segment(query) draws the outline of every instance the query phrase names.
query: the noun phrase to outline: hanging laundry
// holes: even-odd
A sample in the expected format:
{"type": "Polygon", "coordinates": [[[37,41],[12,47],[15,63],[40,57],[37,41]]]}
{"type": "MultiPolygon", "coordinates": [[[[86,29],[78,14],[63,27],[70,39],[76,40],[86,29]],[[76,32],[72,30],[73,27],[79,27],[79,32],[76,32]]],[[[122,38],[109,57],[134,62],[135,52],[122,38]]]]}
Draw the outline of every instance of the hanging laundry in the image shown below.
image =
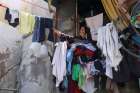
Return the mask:
{"type": "Polygon", "coordinates": [[[94,78],[93,77],[89,77],[89,74],[87,68],[82,66],[82,68],[81,66],[78,74],[77,72],[78,76],[78,85],[80,89],[87,93],[94,93],[96,90],[96,88],[94,88],[94,78]]]}
{"type": "Polygon", "coordinates": [[[48,56],[48,49],[46,45],[44,43],[41,47],[40,52],[40,57],[42,57],[43,58],[48,56]]]}
{"type": "Polygon", "coordinates": [[[78,46],[82,46],[92,51],[96,51],[96,49],[90,42],[86,42],[86,40],[84,43],[84,40],[82,44],[82,42],[80,43],[74,43],[71,45],[73,48],[74,49],[78,46]]]}
{"type": "Polygon", "coordinates": [[[119,6],[118,5],[118,0],[101,0],[103,5],[106,12],[106,13],[111,21],[115,21],[115,23],[117,27],[118,28],[122,31],[126,28],[128,27],[129,23],[130,23],[128,18],[125,12],[121,10],[119,6]]]}
{"type": "Polygon", "coordinates": [[[53,59],[52,64],[53,68],[52,73],[56,78],[56,87],[58,87],[63,80],[64,78],[65,75],[66,77],[66,58],[67,46],[67,42],[66,41],[64,42],[60,42],[56,43],[56,47],[53,59]]]}
{"type": "Polygon", "coordinates": [[[118,66],[119,70],[118,68],[118,71],[116,71],[113,69],[112,68],[113,76],[113,80],[118,83],[124,83],[129,81],[131,77],[130,69],[132,68],[130,68],[131,66],[129,68],[129,64],[127,63],[132,63],[129,61],[132,61],[132,57],[127,58],[129,57],[127,57],[128,55],[125,51],[121,49],[121,52],[123,56],[123,58],[121,62],[118,66]]]}
{"type": "Polygon", "coordinates": [[[98,34],[97,45],[101,50],[103,54],[106,58],[105,61],[106,59],[106,75],[112,79],[113,77],[112,70],[112,66],[115,70],[116,71],[118,70],[118,66],[122,60],[122,56],[119,49],[121,48],[121,45],[119,41],[118,40],[118,34],[116,29],[114,25],[112,24],[114,23],[110,23],[108,24],[104,27],[103,27],[98,30],[98,34]]]}
{"type": "Polygon", "coordinates": [[[37,42],[32,42],[29,48],[32,52],[34,54],[32,55],[38,58],[42,58],[47,57],[48,53],[48,50],[46,45],[44,44],[40,45],[42,44],[37,42]]]}
{"type": "Polygon", "coordinates": [[[19,24],[19,12],[16,10],[11,9],[7,8],[5,16],[5,19],[10,23],[8,24],[14,27],[18,26],[19,24]]]}
{"type": "Polygon", "coordinates": [[[55,40],[54,34],[54,30],[50,29],[52,30],[49,30],[48,39],[49,41],[54,42],[55,40]]]}
{"type": "Polygon", "coordinates": [[[72,48],[70,49],[68,49],[67,52],[66,60],[67,62],[67,74],[70,74],[71,76],[72,63],[73,58],[74,54],[73,56],[73,52],[72,48]]]}
{"type": "Polygon", "coordinates": [[[108,23],[104,29],[104,27],[99,29],[98,32],[99,37],[98,35],[97,45],[102,51],[104,55],[107,58],[111,61],[111,64],[110,64],[112,67],[117,68],[117,67],[120,63],[122,59],[122,56],[119,50],[121,46],[121,45],[118,39],[118,34],[116,29],[114,25],[112,24],[114,23],[109,23],[109,25],[108,23]]]}
{"type": "Polygon", "coordinates": [[[20,23],[19,27],[20,25],[19,29],[19,32],[22,34],[28,34],[33,32],[35,23],[35,16],[29,14],[24,12],[20,12],[19,16],[20,14],[19,19],[20,23]]]}
{"type": "Polygon", "coordinates": [[[46,37],[45,34],[46,36],[45,32],[47,28],[50,29],[50,34],[51,32],[52,27],[53,29],[53,23],[52,19],[40,17],[35,17],[35,25],[34,30],[33,37],[32,41],[35,42],[40,42],[45,41],[46,37]]]}
{"type": "Polygon", "coordinates": [[[40,57],[40,52],[41,44],[37,42],[33,42],[33,44],[32,42],[29,48],[32,52],[33,54],[33,56],[38,57],[40,57]]]}
{"type": "Polygon", "coordinates": [[[5,19],[6,9],[8,8],[2,7],[0,7],[0,21],[5,23],[5,19]]]}
{"type": "Polygon", "coordinates": [[[68,93],[84,93],[78,86],[76,83],[76,82],[73,81],[71,77],[69,77],[68,89],[68,93]]]}
{"type": "Polygon", "coordinates": [[[73,64],[72,74],[72,78],[73,80],[78,82],[79,78],[80,68],[81,68],[80,64],[75,64],[74,66],[73,64]]]}
{"type": "Polygon", "coordinates": [[[98,75],[100,72],[100,70],[96,69],[94,63],[95,62],[91,62],[87,64],[87,70],[89,75],[87,76],[89,77],[98,75]]]}
{"type": "Polygon", "coordinates": [[[79,76],[78,80],[79,78],[78,83],[79,88],[83,89],[82,88],[82,86],[85,84],[86,80],[86,73],[84,68],[82,67],[81,67],[79,72],[79,76]]]}
{"type": "Polygon", "coordinates": [[[118,0],[119,7],[125,11],[129,11],[129,10],[133,5],[134,4],[138,1],[140,0],[118,0]]]}
{"type": "Polygon", "coordinates": [[[82,87],[82,90],[87,93],[94,93],[96,90],[94,83],[94,78],[91,78],[87,79],[85,83],[82,87]]]}
{"type": "Polygon", "coordinates": [[[85,18],[87,24],[90,29],[90,32],[92,36],[92,40],[98,41],[97,40],[97,32],[98,28],[102,26],[103,24],[103,13],[100,14],[92,17],[85,18]]]}
{"type": "Polygon", "coordinates": [[[83,56],[81,55],[85,56],[83,55],[90,57],[96,56],[94,55],[96,54],[92,51],[88,49],[83,46],[77,46],[75,50],[76,51],[74,51],[76,56],[83,56]]]}

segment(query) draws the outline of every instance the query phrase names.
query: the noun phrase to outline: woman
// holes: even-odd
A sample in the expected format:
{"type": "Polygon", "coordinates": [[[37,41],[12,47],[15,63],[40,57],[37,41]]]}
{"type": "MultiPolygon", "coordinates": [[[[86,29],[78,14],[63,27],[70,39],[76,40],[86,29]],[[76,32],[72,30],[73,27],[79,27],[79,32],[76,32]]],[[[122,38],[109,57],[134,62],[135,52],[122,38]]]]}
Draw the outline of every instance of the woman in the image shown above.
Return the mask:
{"type": "Polygon", "coordinates": [[[91,38],[90,29],[85,25],[80,25],[80,27],[79,36],[75,38],[77,38],[81,40],[93,40],[91,38]]]}

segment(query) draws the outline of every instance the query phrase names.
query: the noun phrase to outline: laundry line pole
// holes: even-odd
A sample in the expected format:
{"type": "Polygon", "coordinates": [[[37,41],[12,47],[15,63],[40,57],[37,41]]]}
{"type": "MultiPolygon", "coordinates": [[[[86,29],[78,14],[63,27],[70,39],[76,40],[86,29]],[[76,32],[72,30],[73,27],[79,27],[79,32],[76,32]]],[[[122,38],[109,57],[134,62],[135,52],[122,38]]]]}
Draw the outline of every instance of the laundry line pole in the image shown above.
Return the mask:
{"type": "Polygon", "coordinates": [[[75,34],[76,37],[78,34],[78,0],[75,0],[76,7],[75,8],[75,20],[76,24],[75,22],[76,26],[74,27],[76,27],[75,34]]]}

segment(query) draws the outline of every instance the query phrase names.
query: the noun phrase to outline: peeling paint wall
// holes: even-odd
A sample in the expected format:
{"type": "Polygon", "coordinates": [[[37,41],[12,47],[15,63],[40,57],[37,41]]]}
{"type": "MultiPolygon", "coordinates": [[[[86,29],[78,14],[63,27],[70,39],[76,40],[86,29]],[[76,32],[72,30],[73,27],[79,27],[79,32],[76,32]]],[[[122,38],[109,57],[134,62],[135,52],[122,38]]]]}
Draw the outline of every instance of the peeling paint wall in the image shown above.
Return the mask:
{"type": "MultiPolygon", "coordinates": [[[[31,36],[24,40],[24,41],[22,62],[20,68],[20,73],[19,77],[20,85],[20,93],[67,93],[66,90],[62,92],[59,91],[59,88],[56,88],[55,85],[52,74],[52,68],[50,58],[51,57],[47,56],[44,58],[38,58],[32,57],[32,53],[29,49],[30,43],[31,45],[31,40],[32,36],[31,36]]],[[[72,16],[73,18],[75,14],[74,4],[74,0],[69,0],[69,2],[65,2],[60,5],[59,11],[58,15],[59,15],[58,29],[64,32],[65,33],[73,35],[73,33],[75,30],[75,24],[73,20],[71,20],[72,16]]],[[[47,41],[46,44],[46,46],[48,46],[49,53],[53,54],[53,43],[47,41]]]]}
{"type": "MultiPolygon", "coordinates": [[[[51,64],[49,56],[48,56],[41,58],[37,58],[33,56],[33,52],[29,49],[29,47],[32,41],[31,41],[32,36],[28,37],[28,38],[24,40],[23,52],[22,61],[20,67],[19,74],[20,72],[19,77],[20,92],[18,93],[54,93],[56,92],[52,92],[54,86],[52,82],[53,82],[53,78],[51,74],[51,64]]],[[[51,52],[52,48],[52,43],[46,43],[46,47],[47,46],[49,51],[51,52]]]]}
{"type": "Polygon", "coordinates": [[[15,93],[15,91],[8,91],[9,89],[12,90],[16,90],[17,88],[16,84],[17,82],[17,72],[19,68],[19,64],[21,60],[21,56],[22,52],[21,48],[22,42],[21,35],[18,34],[16,29],[11,27],[11,26],[8,25],[0,22],[0,93],[15,93]]]}
{"type": "Polygon", "coordinates": [[[75,29],[75,0],[62,0],[62,2],[59,6],[58,11],[58,29],[61,31],[70,35],[74,35],[75,29]]]}

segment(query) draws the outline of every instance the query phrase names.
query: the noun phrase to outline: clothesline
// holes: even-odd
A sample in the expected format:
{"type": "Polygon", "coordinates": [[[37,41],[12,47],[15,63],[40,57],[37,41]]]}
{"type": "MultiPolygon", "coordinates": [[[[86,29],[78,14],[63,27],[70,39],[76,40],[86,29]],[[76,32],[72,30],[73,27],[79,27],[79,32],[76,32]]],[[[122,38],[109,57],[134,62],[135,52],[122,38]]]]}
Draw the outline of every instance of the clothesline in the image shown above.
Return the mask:
{"type": "MultiPolygon", "coordinates": [[[[0,4],[0,7],[9,8],[9,7],[2,4],[0,4]]],[[[21,0],[27,3],[28,2],[28,4],[34,4],[32,3],[25,0],[21,0]]],[[[39,7],[43,9],[43,7],[37,6],[39,7]]],[[[30,15],[36,16],[38,15],[34,15],[32,14],[30,15]]],[[[33,5],[36,6],[38,5],[33,5]]],[[[47,10],[49,10],[48,8],[47,10]]],[[[41,17],[40,15],[39,17],[41,17]]],[[[45,11],[45,8],[44,9],[45,11]]]]}
{"type": "MultiPolygon", "coordinates": [[[[38,5],[37,5],[25,0],[21,0],[24,2],[28,4],[30,4],[34,6],[36,6],[44,10],[48,10],[49,12],[49,9],[42,7],[38,5]]],[[[72,21],[72,18],[62,19],[62,17],[58,17],[60,18],[57,18],[58,21],[67,20],[71,19],[72,21]]],[[[7,6],[0,4],[1,7],[8,8],[7,6]]],[[[55,17],[54,19],[56,19],[55,17]]]]}
{"type": "MultiPolygon", "coordinates": [[[[61,32],[63,31],[59,31],[55,29],[53,29],[54,31],[54,35],[55,33],[57,37],[60,37],[62,35],[66,37],[74,37],[69,35],[68,35],[64,33],[61,32]]],[[[23,36],[24,39],[32,34],[33,33],[30,33],[23,36]]],[[[8,8],[9,7],[2,5],[4,4],[0,4],[0,6],[8,8]]],[[[26,0],[22,0],[25,1],[26,3],[26,0]]],[[[35,14],[34,16],[36,16],[35,14]]]]}
{"type": "Polygon", "coordinates": [[[25,0],[21,0],[26,3],[40,8],[46,10],[50,10],[41,6],[28,1],[25,0]]]}
{"type": "Polygon", "coordinates": [[[52,29],[54,30],[54,35],[55,33],[57,37],[61,37],[59,36],[63,35],[67,37],[74,38],[73,36],[63,33],[63,32],[56,29],[52,29]]]}
{"type": "MultiPolygon", "coordinates": [[[[48,10],[48,11],[50,10],[41,6],[28,1],[25,0],[21,0],[24,2],[28,4],[32,5],[36,7],[38,7],[44,10],[48,10]]],[[[0,4],[0,6],[7,8],[9,8],[7,6],[0,4]]]]}

